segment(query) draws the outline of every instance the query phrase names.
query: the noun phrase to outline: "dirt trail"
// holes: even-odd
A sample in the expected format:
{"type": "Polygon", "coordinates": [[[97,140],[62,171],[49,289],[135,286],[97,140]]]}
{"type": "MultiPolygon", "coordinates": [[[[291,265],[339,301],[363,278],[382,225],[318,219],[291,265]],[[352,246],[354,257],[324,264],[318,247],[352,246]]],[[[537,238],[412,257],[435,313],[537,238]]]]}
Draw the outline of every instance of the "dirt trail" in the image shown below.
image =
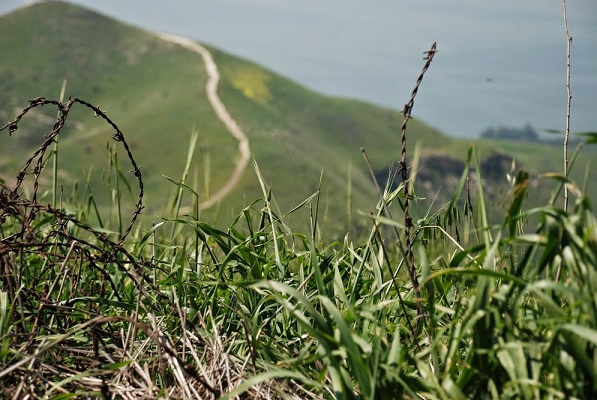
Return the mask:
{"type": "Polygon", "coordinates": [[[191,39],[173,35],[161,33],[157,35],[162,39],[179,45],[201,55],[208,75],[208,80],[205,88],[208,99],[216,115],[226,127],[232,136],[236,138],[239,142],[238,149],[239,147],[240,156],[230,177],[224,185],[216,192],[200,205],[200,209],[206,209],[211,207],[220,201],[231,192],[238,182],[250,160],[251,155],[248,138],[231,116],[217,94],[217,89],[220,76],[216,65],[211,55],[207,49],[191,39]]]}

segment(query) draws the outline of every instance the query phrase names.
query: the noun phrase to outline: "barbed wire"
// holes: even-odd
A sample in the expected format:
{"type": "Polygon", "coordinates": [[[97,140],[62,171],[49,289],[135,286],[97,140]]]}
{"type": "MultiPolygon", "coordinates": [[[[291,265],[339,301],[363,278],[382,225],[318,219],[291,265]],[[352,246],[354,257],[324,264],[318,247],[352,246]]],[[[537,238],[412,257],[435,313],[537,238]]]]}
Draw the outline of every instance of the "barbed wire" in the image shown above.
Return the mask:
{"type": "Polygon", "coordinates": [[[437,45],[435,41],[429,50],[424,53],[426,62],[417,80],[410,99],[405,105],[403,109],[404,118],[401,130],[401,159],[399,163],[404,194],[404,215],[405,235],[406,253],[405,258],[407,269],[417,301],[417,327],[420,318],[424,318],[423,308],[421,303],[419,283],[416,270],[411,238],[410,234],[413,223],[410,214],[408,172],[406,158],[407,151],[406,144],[406,131],[407,125],[411,117],[411,113],[414,106],[414,101],[421,83],[426,72],[430,66],[434,56],[437,51],[437,45]]]}
{"type": "MultiPolygon", "coordinates": [[[[25,178],[32,163],[37,159],[31,173],[33,176],[33,191],[31,199],[32,204],[37,203],[37,194],[39,187],[39,179],[42,173],[44,156],[50,145],[56,142],[56,138],[60,133],[64,126],[71,108],[76,104],[80,104],[92,110],[95,117],[100,117],[110,125],[114,131],[112,138],[115,142],[120,142],[124,148],[131,164],[133,168],[132,172],[138,183],[139,189],[139,193],[137,202],[131,218],[126,228],[117,243],[120,247],[132,229],[138,217],[143,211],[143,206],[144,186],[141,171],[122,132],[119,128],[99,107],[79,98],[72,98],[63,103],[56,100],[49,100],[43,97],[39,97],[28,101],[30,102],[13,121],[9,122],[0,128],[0,132],[8,129],[10,135],[17,131],[19,123],[26,114],[31,110],[37,107],[42,107],[48,105],[53,105],[57,108],[58,116],[52,130],[45,138],[45,139],[38,149],[27,159],[23,167],[18,174],[16,184],[13,188],[9,190],[12,194],[11,198],[18,198],[17,193],[25,178]]],[[[30,223],[35,217],[35,211],[36,207],[31,207],[32,212],[25,220],[30,223]]]]}
{"type": "MultiPolygon", "coordinates": [[[[39,337],[58,334],[66,340],[74,330],[86,330],[92,348],[80,349],[80,368],[92,368],[106,361],[99,350],[100,344],[105,355],[107,350],[114,359],[127,360],[127,348],[114,333],[118,330],[113,324],[127,322],[137,330],[142,331],[170,356],[174,357],[188,376],[201,384],[206,392],[215,397],[220,393],[203,379],[192,364],[187,365],[180,357],[171,342],[139,320],[138,309],[130,316],[102,316],[102,307],[115,301],[125,305],[126,295],[121,275],[132,281],[146,312],[155,314],[176,312],[176,306],[170,297],[157,287],[151,276],[157,266],[154,260],[145,260],[142,255],[132,255],[124,244],[143,209],[144,184],[141,171],[121,130],[99,107],[79,98],[70,98],[65,102],[39,97],[31,100],[15,118],[0,128],[0,132],[7,132],[10,136],[18,132],[20,122],[36,107],[52,106],[57,109],[57,117],[50,132],[43,137],[43,141],[27,159],[17,175],[13,186],[0,182],[0,283],[14,309],[20,332],[13,332],[11,337],[24,339],[27,345],[20,341],[20,360],[0,368],[0,377],[14,381],[30,375],[26,363],[41,365],[46,373],[56,373],[42,356],[47,351],[39,337]],[[42,204],[38,197],[41,176],[44,170],[44,158],[64,127],[70,112],[76,104],[88,109],[111,126],[113,141],[120,143],[126,152],[139,188],[139,194],[130,221],[117,240],[112,240],[109,234],[93,227],[65,210],[49,204],[42,204]],[[79,285],[82,268],[87,268],[86,274],[96,274],[91,286],[79,285]],[[36,259],[41,260],[35,275],[25,271],[24,265],[36,259]],[[21,188],[28,177],[33,180],[33,189],[29,195],[21,188]],[[82,300],[89,304],[86,310],[76,306],[82,300]],[[66,290],[70,296],[62,296],[66,290]]],[[[51,351],[56,354],[70,352],[72,343],[51,351]]],[[[195,325],[187,320],[185,324],[197,332],[195,325]]],[[[105,393],[106,381],[102,381],[101,392],[105,393]]]]}

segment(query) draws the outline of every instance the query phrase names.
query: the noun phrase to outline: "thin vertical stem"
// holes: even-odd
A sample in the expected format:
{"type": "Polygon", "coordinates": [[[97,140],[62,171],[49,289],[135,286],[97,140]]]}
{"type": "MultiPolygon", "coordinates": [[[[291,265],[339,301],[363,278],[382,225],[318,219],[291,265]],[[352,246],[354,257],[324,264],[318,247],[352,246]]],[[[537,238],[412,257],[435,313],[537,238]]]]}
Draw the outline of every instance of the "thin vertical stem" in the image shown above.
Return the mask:
{"type": "MultiPolygon", "coordinates": [[[[568,157],[568,146],[570,131],[570,117],[571,103],[572,95],[571,97],[570,72],[570,67],[571,63],[570,60],[572,37],[569,35],[567,19],[566,0],[563,0],[563,6],[564,22],[565,34],[567,42],[566,59],[566,85],[567,95],[566,118],[566,125],[565,130],[563,156],[564,160],[564,176],[568,178],[568,166],[569,162],[568,157]]],[[[567,211],[569,198],[568,195],[568,186],[564,183],[564,206],[563,204],[564,211],[567,211]]],[[[555,281],[559,282],[562,270],[562,263],[560,263],[556,271],[555,281]]]]}
{"type": "MultiPolygon", "coordinates": [[[[57,176],[58,172],[58,144],[59,136],[56,136],[54,140],[53,157],[53,166],[52,199],[52,206],[57,209],[57,194],[58,190],[57,188],[58,184],[58,180],[57,176]]],[[[68,80],[64,79],[62,84],[59,98],[59,102],[63,103],[65,94],[67,81],[68,80]]],[[[57,118],[60,118],[61,111],[57,111],[57,118]]]]}
{"type": "MultiPolygon", "coordinates": [[[[570,71],[571,63],[570,61],[572,38],[569,34],[567,21],[566,0],[563,0],[564,24],[567,43],[566,58],[566,81],[567,97],[566,122],[564,144],[564,173],[567,178],[568,174],[568,144],[570,132],[570,121],[571,99],[572,99],[571,92],[570,78],[571,74],[570,71]]],[[[568,204],[568,189],[566,185],[564,187],[564,210],[567,210],[568,204]]]]}

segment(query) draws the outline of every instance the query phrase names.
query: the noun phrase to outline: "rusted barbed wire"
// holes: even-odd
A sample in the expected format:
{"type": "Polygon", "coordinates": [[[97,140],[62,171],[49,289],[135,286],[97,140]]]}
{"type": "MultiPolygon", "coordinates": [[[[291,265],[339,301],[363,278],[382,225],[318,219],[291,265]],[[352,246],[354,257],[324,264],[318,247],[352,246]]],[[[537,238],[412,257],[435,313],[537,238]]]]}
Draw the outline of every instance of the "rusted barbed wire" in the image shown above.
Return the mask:
{"type": "MultiPolygon", "coordinates": [[[[125,323],[142,332],[169,356],[175,358],[187,376],[201,384],[207,397],[217,397],[220,392],[205,380],[193,364],[186,364],[170,340],[162,336],[139,320],[138,310],[131,311],[131,316],[102,316],[102,306],[117,302],[126,309],[126,294],[122,281],[123,277],[129,281],[145,311],[152,314],[176,312],[177,308],[173,300],[157,286],[150,273],[159,267],[151,260],[144,260],[141,255],[133,255],[127,248],[125,241],[143,210],[144,186],[140,169],[121,130],[99,107],[79,98],[71,98],[65,103],[40,97],[30,101],[14,119],[0,128],[11,135],[18,131],[19,123],[35,107],[54,106],[58,112],[52,129],[43,139],[42,143],[24,163],[13,186],[0,182],[0,284],[10,303],[15,305],[13,311],[18,327],[9,340],[19,340],[19,350],[8,364],[0,360],[0,377],[14,389],[17,397],[26,386],[33,388],[32,382],[54,377],[59,373],[71,373],[67,366],[43,357],[67,355],[76,350],[81,368],[94,368],[112,360],[127,360],[128,345],[118,336],[118,324],[125,323]],[[61,209],[40,202],[37,195],[44,166],[44,158],[50,145],[56,141],[67,120],[72,107],[78,104],[88,108],[110,125],[113,130],[112,140],[122,143],[132,167],[132,172],[138,183],[139,195],[129,223],[117,240],[61,209]],[[77,341],[70,342],[69,335],[80,331],[90,337],[91,347],[77,347],[77,341]],[[82,288],[79,284],[83,267],[97,276],[92,284],[82,288]],[[24,264],[39,259],[34,275],[24,276],[24,264]],[[23,194],[22,184],[32,175],[33,189],[29,196],[23,194]],[[33,364],[45,372],[32,375],[30,369],[33,364]],[[57,335],[63,339],[45,344],[46,339],[57,335]],[[76,307],[79,302],[85,302],[86,308],[76,307]],[[64,290],[69,290],[69,296],[62,296],[64,290]],[[47,346],[53,343],[57,346],[51,349],[47,346]],[[25,378],[30,385],[23,385],[25,378]]],[[[197,327],[187,319],[184,325],[197,333],[197,327]]],[[[102,377],[101,389],[104,394],[107,387],[102,377]]],[[[204,342],[198,335],[195,340],[204,342]]],[[[2,383],[0,391],[7,387],[2,383]]]]}
{"type": "MultiPolygon", "coordinates": [[[[0,256],[10,250],[22,252],[41,251],[45,248],[67,246],[76,239],[78,243],[76,251],[85,254],[91,268],[95,268],[105,279],[105,283],[113,288],[115,296],[119,296],[115,283],[111,279],[109,274],[101,265],[114,264],[133,281],[141,292],[145,291],[144,284],[153,284],[142,270],[140,266],[152,267],[149,263],[135,258],[124,249],[123,243],[143,209],[144,187],[141,172],[120,129],[100,108],[78,98],[73,98],[64,103],[56,100],[50,100],[40,97],[29,101],[29,103],[14,120],[0,128],[0,132],[8,129],[10,135],[18,130],[18,124],[31,109],[48,105],[55,105],[58,111],[58,116],[51,131],[44,139],[42,143],[25,162],[18,174],[16,184],[11,188],[4,184],[0,184],[0,224],[10,216],[20,219],[21,231],[6,238],[0,239],[0,256]],[[93,110],[95,115],[101,117],[114,129],[113,140],[121,142],[127,153],[139,186],[139,196],[129,224],[117,242],[111,241],[107,235],[94,229],[89,225],[69,215],[65,211],[38,202],[37,195],[39,187],[39,180],[43,170],[44,156],[49,146],[54,142],[64,126],[70,110],[76,104],[80,104],[93,110]],[[42,237],[38,237],[31,225],[40,211],[54,217],[53,228],[42,237]],[[80,237],[74,238],[65,229],[67,222],[95,236],[99,244],[95,244],[80,237]],[[30,199],[25,198],[19,191],[33,163],[33,191],[30,199]],[[60,242],[57,238],[65,240],[60,242]]],[[[12,294],[17,290],[7,282],[12,294]]],[[[154,287],[156,293],[160,292],[154,287]]]]}
{"type": "MultiPolygon", "coordinates": [[[[39,180],[43,167],[43,158],[49,146],[56,141],[56,138],[60,133],[66,121],[71,108],[76,104],[80,104],[93,110],[96,117],[100,117],[104,120],[112,127],[115,132],[112,137],[114,141],[122,143],[131,164],[133,168],[132,172],[137,180],[139,188],[139,194],[135,209],[125,231],[122,234],[117,244],[120,247],[132,229],[138,217],[142,212],[143,206],[144,186],[141,171],[135,160],[128,144],[123,134],[116,124],[98,107],[84,100],[77,98],[72,98],[63,103],[56,100],[49,100],[42,97],[30,100],[28,105],[22,111],[13,121],[9,122],[0,128],[0,132],[8,128],[10,134],[14,133],[18,128],[18,124],[21,120],[31,109],[42,106],[49,105],[53,105],[57,108],[59,115],[54,125],[52,130],[45,138],[43,142],[40,146],[26,161],[23,167],[17,175],[17,181],[15,187],[10,190],[14,197],[17,195],[18,190],[24,181],[28,170],[36,158],[37,160],[32,172],[34,183],[32,198],[31,200],[34,205],[37,201],[37,193],[39,186],[39,180]]],[[[27,218],[29,222],[35,218],[35,207],[33,207],[32,212],[27,218]]]]}
{"type": "Polygon", "coordinates": [[[412,247],[412,239],[410,235],[413,224],[409,208],[408,172],[406,160],[406,130],[408,122],[411,117],[411,113],[414,106],[414,101],[423,78],[430,65],[437,50],[436,42],[434,42],[429,51],[424,53],[426,62],[417,80],[410,99],[405,105],[403,109],[404,118],[401,130],[401,159],[399,165],[404,194],[404,217],[406,254],[405,259],[409,276],[414,292],[417,303],[417,312],[418,316],[417,321],[424,316],[421,301],[419,283],[415,266],[414,253],[412,247]]]}

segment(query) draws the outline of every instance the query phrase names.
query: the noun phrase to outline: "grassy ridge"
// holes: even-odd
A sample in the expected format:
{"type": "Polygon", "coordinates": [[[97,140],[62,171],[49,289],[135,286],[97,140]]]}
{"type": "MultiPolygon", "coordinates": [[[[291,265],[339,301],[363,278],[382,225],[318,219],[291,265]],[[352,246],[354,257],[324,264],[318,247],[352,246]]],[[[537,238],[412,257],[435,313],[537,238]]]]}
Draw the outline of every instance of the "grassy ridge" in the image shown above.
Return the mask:
{"type": "MultiPolygon", "coordinates": [[[[0,26],[0,52],[13,62],[0,64],[0,119],[9,121],[29,99],[40,96],[56,98],[63,80],[67,80],[67,94],[88,99],[118,120],[135,151],[145,177],[147,217],[155,220],[175,189],[162,175],[178,179],[193,129],[198,131],[199,137],[187,180],[204,199],[230,175],[237,152],[237,144],[214,115],[204,93],[206,74],[198,55],[158,39],[148,33],[65,2],[39,3],[3,17],[0,26]]],[[[274,187],[276,203],[283,214],[319,189],[320,174],[324,172],[324,194],[321,199],[324,229],[333,234],[343,234],[348,220],[358,221],[356,210],[372,210],[371,196],[376,194],[359,149],[365,147],[376,172],[384,171],[397,156],[400,148],[398,130],[403,116],[397,111],[355,101],[324,96],[256,65],[210,48],[221,74],[219,96],[249,136],[252,151],[266,182],[274,187]]],[[[109,200],[110,189],[104,178],[109,174],[105,146],[111,132],[87,113],[75,111],[61,137],[61,182],[67,190],[75,181],[86,182],[88,170],[92,169],[90,184],[97,199],[109,200]]],[[[0,136],[0,171],[8,180],[15,176],[28,150],[36,147],[53,122],[55,110],[37,110],[12,137],[0,136]]],[[[510,154],[535,177],[553,169],[554,161],[561,157],[558,149],[537,144],[479,141],[477,147],[482,158],[496,149],[510,154]]],[[[415,118],[409,128],[413,139],[409,143],[409,153],[419,146],[421,156],[432,154],[462,160],[466,155],[468,141],[448,137],[415,118]]],[[[236,190],[218,207],[203,213],[202,218],[223,225],[262,192],[253,170],[248,169],[236,190]]],[[[451,194],[449,189],[443,191],[437,206],[444,204],[451,194]]],[[[435,180],[430,186],[441,192],[444,182],[435,180]]],[[[582,168],[577,168],[574,178],[582,182],[582,168]]],[[[590,157],[582,154],[578,164],[584,165],[590,157]]],[[[431,200],[436,194],[419,191],[431,200]]],[[[421,213],[425,212],[429,203],[421,203],[421,213]]],[[[595,197],[594,189],[590,188],[589,197],[595,197]]]]}
{"type": "MultiPolygon", "coordinates": [[[[5,99],[2,111],[3,119],[13,118],[15,111],[29,99],[41,96],[51,98],[57,97],[63,80],[67,79],[67,94],[91,98],[115,119],[119,120],[122,128],[130,137],[131,145],[136,148],[149,186],[149,201],[157,208],[163,207],[165,181],[161,174],[174,175],[183,169],[184,161],[177,155],[185,153],[193,128],[199,131],[201,139],[198,152],[207,148],[218,149],[219,157],[212,157],[213,180],[224,180],[233,168],[230,160],[236,156],[235,142],[214,115],[204,93],[206,75],[199,56],[156,38],[146,32],[117,22],[75,6],[58,3],[41,3],[3,17],[1,46],[3,54],[17,53],[18,65],[5,64],[2,73],[12,79],[2,79],[5,99]],[[22,65],[28,66],[21,75],[22,65]],[[28,29],[33,24],[37,24],[36,29],[28,29]],[[39,81],[46,84],[36,86],[39,81]]],[[[86,113],[81,115],[78,128],[65,131],[62,138],[63,166],[76,179],[86,179],[82,171],[93,165],[97,171],[106,165],[104,148],[110,134],[109,130],[86,113]]],[[[2,137],[3,148],[22,148],[19,136],[29,136],[25,126],[14,138],[2,137]]],[[[35,125],[37,138],[48,128],[48,123],[35,125]]],[[[100,183],[99,172],[91,183],[100,183]]],[[[31,145],[38,146],[40,141],[31,140],[31,145]]],[[[12,161],[13,172],[18,162],[12,161]]],[[[55,116],[53,109],[48,115],[55,116]]]]}

